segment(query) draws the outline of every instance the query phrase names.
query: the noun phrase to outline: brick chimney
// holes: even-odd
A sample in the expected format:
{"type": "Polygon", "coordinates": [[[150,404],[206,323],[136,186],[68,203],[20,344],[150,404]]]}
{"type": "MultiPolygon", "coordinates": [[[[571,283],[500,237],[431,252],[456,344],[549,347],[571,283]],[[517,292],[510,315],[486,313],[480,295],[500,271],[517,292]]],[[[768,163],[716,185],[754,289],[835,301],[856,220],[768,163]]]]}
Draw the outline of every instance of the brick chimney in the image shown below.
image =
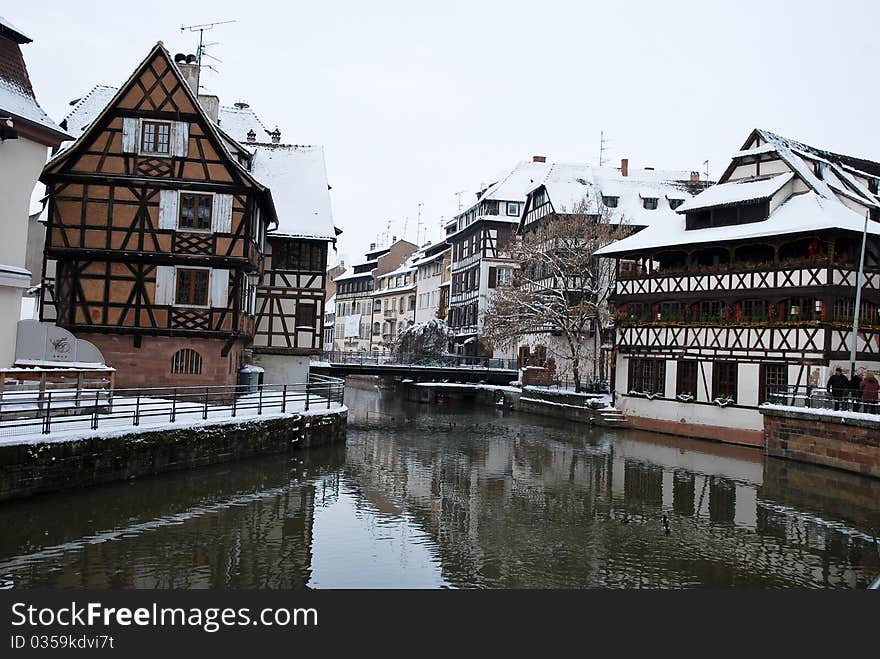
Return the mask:
{"type": "Polygon", "coordinates": [[[627,177],[628,175],[628,159],[624,158],[625,159],[621,159],[621,165],[620,169],[621,173],[622,176],[627,177]]]}
{"type": "Polygon", "coordinates": [[[698,183],[700,180],[700,175],[698,171],[691,171],[690,174],[690,183],[698,183]]]}
{"type": "Polygon", "coordinates": [[[546,157],[544,156],[534,155],[532,161],[534,163],[546,163],[546,157]]]}

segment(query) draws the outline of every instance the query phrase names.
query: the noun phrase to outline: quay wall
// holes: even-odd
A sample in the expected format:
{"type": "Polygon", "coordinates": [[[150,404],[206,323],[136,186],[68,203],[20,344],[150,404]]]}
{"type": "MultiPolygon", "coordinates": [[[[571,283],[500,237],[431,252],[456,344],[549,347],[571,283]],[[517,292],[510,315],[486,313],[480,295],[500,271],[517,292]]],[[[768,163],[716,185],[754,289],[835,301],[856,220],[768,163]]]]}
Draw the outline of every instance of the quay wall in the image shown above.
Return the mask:
{"type": "Polygon", "coordinates": [[[192,469],[262,455],[275,454],[345,441],[348,410],[314,415],[302,413],[270,418],[260,418],[175,428],[154,428],[104,436],[10,444],[0,444],[0,502],[51,492],[123,480],[166,472],[192,469]]]}
{"type": "Polygon", "coordinates": [[[771,456],[831,467],[880,478],[880,420],[805,409],[786,409],[762,406],[766,452],[771,456]]]}

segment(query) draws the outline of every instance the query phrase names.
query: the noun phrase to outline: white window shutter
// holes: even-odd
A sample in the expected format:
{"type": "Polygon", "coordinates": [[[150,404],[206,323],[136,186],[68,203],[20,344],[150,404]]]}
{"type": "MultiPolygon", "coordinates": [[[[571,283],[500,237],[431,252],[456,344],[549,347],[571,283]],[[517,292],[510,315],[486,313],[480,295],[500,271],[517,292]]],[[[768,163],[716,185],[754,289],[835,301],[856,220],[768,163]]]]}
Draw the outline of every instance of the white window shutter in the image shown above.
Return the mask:
{"type": "Polygon", "coordinates": [[[175,190],[160,190],[159,217],[159,229],[176,229],[178,224],[178,207],[179,193],[175,190]]]}
{"type": "Polygon", "coordinates": [[[229,271],[225,269],[212,269],[210,277],[210,301],[209,305],[213,308],[226,308],[228,301],[228,293],[229,271]]]}
{"type": "Polygon", "coordinates": [[[138,150],[138,142],[140,134],[140,121],[136,118],[125,117],[123,120],[123,152],[136,153],[138,150]]]}
{"type": "Polygon", "coordinates": [[[160,265],[156,267],[156,280],[155,305],[170,305],[174,304],[175,275],[175,268],[172,266],[166,266],[160,265]]]}
{"type": "Polygon", "coordinates": [[[216,194],[213,201],[212,224],[212,230],[216,233],[231,233],[232,211],[233,199],[232,195],[226,194],[216,194]]]}
{"type": "Polygon", "coordinates": [[[181,157],[186,157],[188,154],[189,122],[178,122],[172,123],[172,156],[181,157]]]}

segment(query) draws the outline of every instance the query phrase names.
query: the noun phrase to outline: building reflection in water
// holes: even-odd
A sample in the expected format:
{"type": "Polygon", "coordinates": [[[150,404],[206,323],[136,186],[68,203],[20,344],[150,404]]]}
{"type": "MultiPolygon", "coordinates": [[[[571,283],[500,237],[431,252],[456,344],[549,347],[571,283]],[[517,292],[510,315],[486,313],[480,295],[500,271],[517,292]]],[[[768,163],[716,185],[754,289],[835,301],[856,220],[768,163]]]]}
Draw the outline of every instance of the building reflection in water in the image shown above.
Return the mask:
{"type": "Polygon", "coordinates": [[[880,482],[840,472],[764,458],[755,450],[639,432],[594,429],[528,416],[514,416],[453,401],[431,408],[405,403],[394,393],[371,388],[347,391],[352,424],[347,445],[255,460],[33,499],[0,507],[0,578],[9,586],[118,588],[491,587],[628,587],[757,586],[865,587],[880,570],[869,531],[877,522],[880,482]],[[665,513],[671,522],[668,534],[659,520],[665,513]]]}

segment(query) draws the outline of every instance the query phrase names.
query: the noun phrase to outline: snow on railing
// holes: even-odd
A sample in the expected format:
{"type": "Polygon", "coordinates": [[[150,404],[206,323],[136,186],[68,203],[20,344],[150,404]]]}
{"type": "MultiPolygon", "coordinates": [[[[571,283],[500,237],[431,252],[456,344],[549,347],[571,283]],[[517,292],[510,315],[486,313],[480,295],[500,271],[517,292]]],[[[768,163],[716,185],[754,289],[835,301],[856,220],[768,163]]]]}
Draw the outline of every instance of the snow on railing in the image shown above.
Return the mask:
{"type": "Polygon", "coordinates": [[[864,391],[860,389],[843,389],[833,393],[822,387],[810,387],[789,385],[779,387],[767,393],[767,403],[775,406],[819,410],[829,410],[835,412],[851,412],[874,415],[880,415],[880,407],[877,400],[864,399],[864,391]]]}
{"type": "Polygon", "coordinates": [[[101,429],[123,430],[127,427],[154,426],[291,413],[328,410],[344,405],[344,380],[312,374],[307,383],[192,387],[169,387],[134,389],[98,390],[88,397],[74,397],[75,392],[51,391],[42,397],[21,395],[0,404],[0,437],[31,434],[84,433],[101,429]]]}

